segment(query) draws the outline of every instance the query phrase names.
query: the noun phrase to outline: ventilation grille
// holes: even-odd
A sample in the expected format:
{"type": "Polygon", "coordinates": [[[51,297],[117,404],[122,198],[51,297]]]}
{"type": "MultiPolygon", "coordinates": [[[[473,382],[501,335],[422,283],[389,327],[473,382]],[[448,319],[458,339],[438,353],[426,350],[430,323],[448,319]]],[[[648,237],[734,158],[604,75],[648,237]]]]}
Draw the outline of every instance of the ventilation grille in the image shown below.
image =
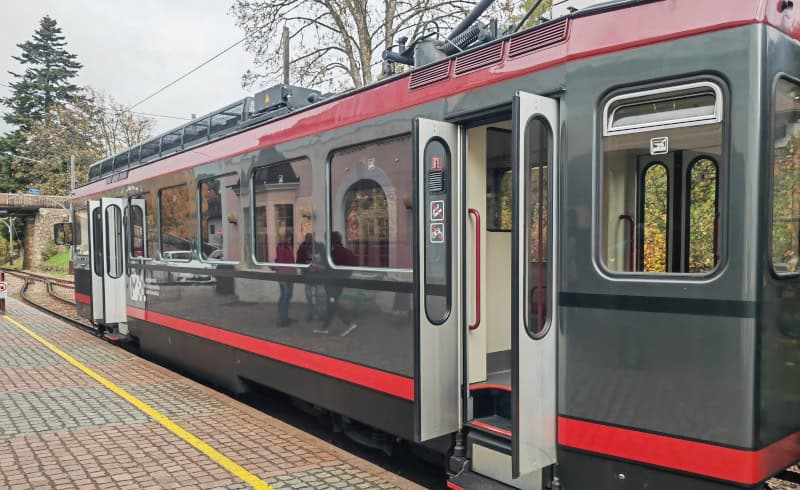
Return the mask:
{"type": "Polygon", "coordinates": [[[442,192],[444,188],[444,185],[442,172],[429,172],[428,177],[428,192],[435,193],[442,192]]]}
{"type": "Polygon", "coordinates": [[[441,62],[435,64],[412,72],[409,82],[409,88],[413,90],[448,78],[450,69],[450,60],[441,62]]]}
{"type": "Polygon", "coordinates": [[[535,29],[525,34],[511,39],[509,43],[509,60],[522,55],[549,46],[561,43],[567,39],[568,29],[568,19],[564,19],[543,27],[535,29]]]}
{"type": "Polygon", "coordinates": [[[454,74],[457,76],[466,73],[494,64],[498,63],[502,60],[503,52],[503,43],[499,42],[494,44],[466,54],[457,57],[455,61],[454,74]]]}

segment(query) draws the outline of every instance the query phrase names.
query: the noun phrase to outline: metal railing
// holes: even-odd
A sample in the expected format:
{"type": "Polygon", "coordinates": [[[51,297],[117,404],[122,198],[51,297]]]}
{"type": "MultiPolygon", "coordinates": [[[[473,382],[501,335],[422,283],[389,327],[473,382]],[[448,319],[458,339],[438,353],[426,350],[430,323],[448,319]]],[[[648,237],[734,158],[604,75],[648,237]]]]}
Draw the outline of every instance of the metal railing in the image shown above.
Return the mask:
{"type": "Polygon", "coordinates": [[[56,196],[46,195],[26,194],[0,193],[0,208],[58,208],[67,209],[70,202],[70,196],[56,196]]]}

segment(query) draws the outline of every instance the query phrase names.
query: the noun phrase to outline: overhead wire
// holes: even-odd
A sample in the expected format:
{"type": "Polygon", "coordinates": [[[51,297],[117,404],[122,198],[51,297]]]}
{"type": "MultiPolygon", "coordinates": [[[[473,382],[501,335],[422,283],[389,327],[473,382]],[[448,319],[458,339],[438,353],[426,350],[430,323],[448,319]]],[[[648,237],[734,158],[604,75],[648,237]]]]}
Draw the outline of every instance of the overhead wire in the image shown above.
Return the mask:
{"type": "Polygon", "coordinates": [[[172,81],[130,106],[130,110],[149,100],[162,92],[177,83],[221,56],[243,42],[247,37],[242,38],[190,70],[176,79],[172,81]]]}

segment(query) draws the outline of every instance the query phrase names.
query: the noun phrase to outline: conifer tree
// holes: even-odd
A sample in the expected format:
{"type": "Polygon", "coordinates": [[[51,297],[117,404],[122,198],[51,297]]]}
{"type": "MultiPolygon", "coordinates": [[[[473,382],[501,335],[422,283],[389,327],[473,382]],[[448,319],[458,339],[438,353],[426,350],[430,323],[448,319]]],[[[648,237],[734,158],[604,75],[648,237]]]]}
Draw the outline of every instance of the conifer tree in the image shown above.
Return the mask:
{"type": "Polygon", "coordinates": [[[41,119],[53,103],[69,102],[78,94],[79,88],[71,81],[77,74],[82,65],[76,60],[77,56],[65,50],[66,43],[61,29],[52,17],[46,16],[41,19],[39,28],[35,32],[32,39],[17,45],[22,51],[21,55],[12,57],[25,68],[24,74],[9,72],[15,80],[10,83],[12,94],[1,101],[11,110],[4,117],[5,121],[21,130],[28,130],[34,122],[41,119]]]}

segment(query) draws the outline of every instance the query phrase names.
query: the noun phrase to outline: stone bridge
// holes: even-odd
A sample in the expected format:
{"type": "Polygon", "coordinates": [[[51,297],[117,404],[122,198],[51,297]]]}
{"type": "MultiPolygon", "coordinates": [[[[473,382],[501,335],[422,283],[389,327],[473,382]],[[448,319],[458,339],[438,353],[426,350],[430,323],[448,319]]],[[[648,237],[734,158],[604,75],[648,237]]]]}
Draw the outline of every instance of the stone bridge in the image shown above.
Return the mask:
{"type": "Polygon", "coordinates": [[[70,198],[66,196],[0,193],[0,218],[7,217],[19,217],[24,219],[23,268],[28,270],[37,269],[42,265],[41,252],[54,235],[54,225],[58,223],[65,223],[70,221],[69,212],[70,198]]]}

